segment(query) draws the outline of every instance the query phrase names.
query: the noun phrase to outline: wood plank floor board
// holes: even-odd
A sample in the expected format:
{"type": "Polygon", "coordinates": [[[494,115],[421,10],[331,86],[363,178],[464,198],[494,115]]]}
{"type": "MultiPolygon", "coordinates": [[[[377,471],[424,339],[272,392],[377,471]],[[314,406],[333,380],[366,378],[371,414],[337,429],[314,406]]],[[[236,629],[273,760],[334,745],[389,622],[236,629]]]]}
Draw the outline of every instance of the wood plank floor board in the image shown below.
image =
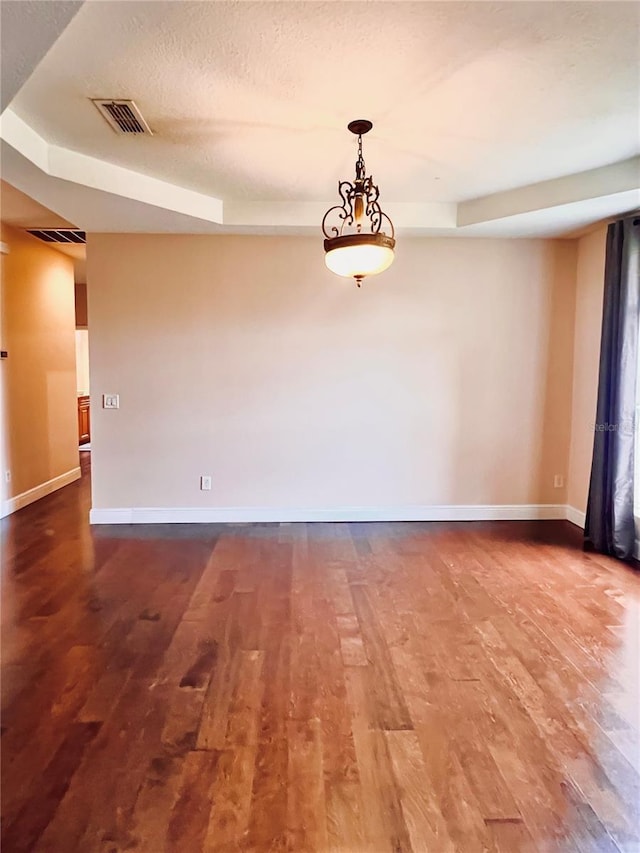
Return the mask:
{"type": "Polygon", "coordinates": [[[424,761],[429,787],[433,789],[438,807],[445,822],[448,834],[456,850],[483,851],[490,849],[490,841],[481,806],[470,785],[454,745],[443,727],[439,724],[435,727],[427,723],[417,723],[416,731],[424,761]]]}
{"type": "Polygon", "coordinates": [[[239,673],[230,708],[224,749],[221,753],[212,794],[212,805],[203,849],[239,849],[248,830],[254,773],[258,744],[259,720],[264,684],[262,673],[264,662],[264,651],[242,651],[240,655],[239,673]]]}
{"type": "Polygon", "coordinates": [[[165,848],[168,837],[168,829],[174,807],[180,795],[186,770],[186,757],[190,751],[186,750],[175,750],[169,746],[163,745],[154,749],[154,756],[149,760],[136,796],[130,819],[131,843],[136,851],[143,853],[154,853],[165,848]]]}
{"type": "Polygon", "coordinates": [[[246,852],[331,853],[636,853],[640,848],[640,577],[636,570],[610,559],[581,551],[578,532],[566,522],[392,523],[245,525],[150,525],[89,528],[90,465],[85,459],[82,479],[3,520],[2,801],[2,853],[246,852]]]}
{"type": "Polygon", "coordinates": [[[408,711],[385,638],[374,610],[365,585],[353,584],[352,595],[367,657],[371,664],[363,670],[367,683],[371,702],[374,709],[375,726],[382,730],[406,730],[414,728],[408,711]]]}
{"type": "Polygon", "coordinates": [[[170,816],[165,847],[166,853],[182,853],[186,850],[202,850],[206,840],[213,797],[213,793],[221,752],[217,750],[199,750],[189,752],[185,760],[184,773],[180,790],[170,816]]]}
{"type": "Polygon", "coordinates": [[[397,730],[384,732],[387,743],[403,816],[412,850],[438,850],[444,853],[455,853],[455,848],[428,776],[416,731],[397,730]]]}
{"type": "Polygon", "coordinates": [[[402,810],[400,795],[393,771],[387,742],[382,731],[374,727],[376,710],[371,704],[365,669],[361,667],[350,667],[346,674],[348,696],[353,715],[353,734],[358,765],[360,786],[362,794],[362,821],[366,843],[365,850],[394,851],[412,850],[409,833],[402,810]]]}

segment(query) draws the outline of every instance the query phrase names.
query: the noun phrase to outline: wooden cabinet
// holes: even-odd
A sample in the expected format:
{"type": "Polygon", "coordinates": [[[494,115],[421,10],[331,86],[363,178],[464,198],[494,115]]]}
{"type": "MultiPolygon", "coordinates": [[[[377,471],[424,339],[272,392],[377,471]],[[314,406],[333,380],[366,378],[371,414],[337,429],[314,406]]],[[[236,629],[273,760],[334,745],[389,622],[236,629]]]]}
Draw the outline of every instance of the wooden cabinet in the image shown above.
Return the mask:
{"type": "Polygon", "coordinates": [[[77,398],[78,408],[78,421],[79,443],[80,445],[90,442],[90,396],[80,396],[77,398]]]}

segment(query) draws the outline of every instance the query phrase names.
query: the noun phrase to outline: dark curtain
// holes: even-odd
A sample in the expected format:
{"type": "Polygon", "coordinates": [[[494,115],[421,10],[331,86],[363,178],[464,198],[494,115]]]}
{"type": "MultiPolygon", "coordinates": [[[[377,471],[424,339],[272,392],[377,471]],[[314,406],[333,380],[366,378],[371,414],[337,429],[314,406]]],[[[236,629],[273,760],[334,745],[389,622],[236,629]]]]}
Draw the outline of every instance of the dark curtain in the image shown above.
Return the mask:
{"type": "Polygon", "coordinates": [[[638,368],[638,334],[640,318],[640,220],[637,216],[616,221],[608,227],[606,251],[604,296],[597,405],[592,465],[585,528],[585,546],[622,559],[633,557],[635,537],[634,520],[634,465],[636,421],[636,387],[638,368]]]}

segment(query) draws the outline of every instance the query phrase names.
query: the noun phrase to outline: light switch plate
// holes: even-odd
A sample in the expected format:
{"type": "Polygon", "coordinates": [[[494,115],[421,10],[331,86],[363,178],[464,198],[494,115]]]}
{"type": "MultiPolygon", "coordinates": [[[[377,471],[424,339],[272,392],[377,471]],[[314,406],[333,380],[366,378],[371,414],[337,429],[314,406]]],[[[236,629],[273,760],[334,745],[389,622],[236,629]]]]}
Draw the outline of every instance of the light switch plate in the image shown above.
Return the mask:
{"type": "Polygon", "coordinates": [[[103,409],[119,409],[119,394],[103,394],[103,409]]]}

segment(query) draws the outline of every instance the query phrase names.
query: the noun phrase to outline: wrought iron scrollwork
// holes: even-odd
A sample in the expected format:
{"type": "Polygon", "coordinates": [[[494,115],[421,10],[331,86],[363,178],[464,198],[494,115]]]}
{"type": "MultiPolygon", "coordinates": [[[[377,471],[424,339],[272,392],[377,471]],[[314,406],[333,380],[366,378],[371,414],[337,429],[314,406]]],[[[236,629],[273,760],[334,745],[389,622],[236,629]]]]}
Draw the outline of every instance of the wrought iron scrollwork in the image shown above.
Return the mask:
{"type": "Polygon", "coordinates": [[[379,203],[379,187],[374,184],[371,176],[366,176],[366,167],[362,152],[362,135],[358,134],[358,156],[355,167],[355,178],[354,182],[340,181],[338,185],[338,193],[343,202],[330,208],[325,214],[322,221],[322,230],[327,240],[351,233],[363,233],[378,234],[387,232],[381,230],[386,221],[390,229],[390,236],[394,238],[394,228],[390,219],[382,210],[379,203]]]}

